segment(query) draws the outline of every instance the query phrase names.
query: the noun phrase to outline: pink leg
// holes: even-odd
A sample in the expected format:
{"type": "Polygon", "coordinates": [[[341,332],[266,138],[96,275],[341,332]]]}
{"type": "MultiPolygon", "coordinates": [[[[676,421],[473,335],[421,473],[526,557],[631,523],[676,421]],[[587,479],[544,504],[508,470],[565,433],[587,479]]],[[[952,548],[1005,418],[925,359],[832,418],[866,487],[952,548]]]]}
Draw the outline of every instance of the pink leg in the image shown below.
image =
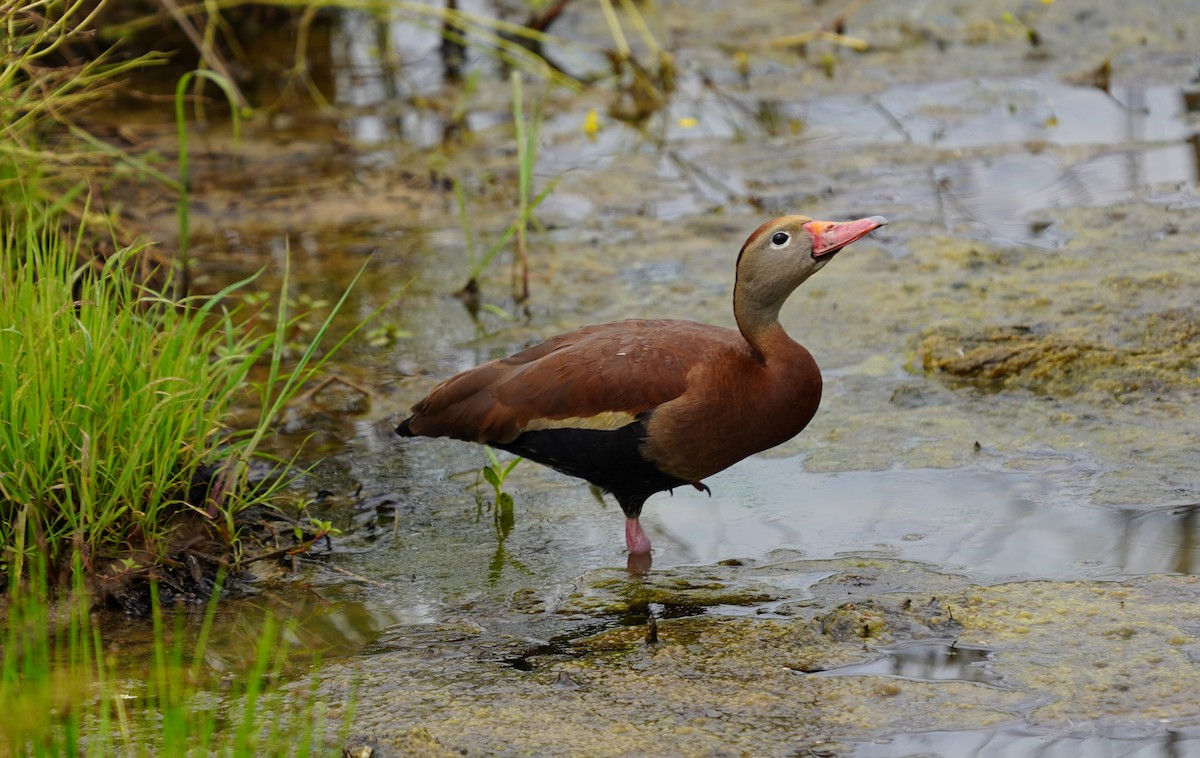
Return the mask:
{"type": "Polygon", "coordinates": [[[641,526],[638,518],[627,518],[626,525],[626,543],[630,554],[637,555],[642,555],[649,554],[651,549],[651,543],[641,526]]]}

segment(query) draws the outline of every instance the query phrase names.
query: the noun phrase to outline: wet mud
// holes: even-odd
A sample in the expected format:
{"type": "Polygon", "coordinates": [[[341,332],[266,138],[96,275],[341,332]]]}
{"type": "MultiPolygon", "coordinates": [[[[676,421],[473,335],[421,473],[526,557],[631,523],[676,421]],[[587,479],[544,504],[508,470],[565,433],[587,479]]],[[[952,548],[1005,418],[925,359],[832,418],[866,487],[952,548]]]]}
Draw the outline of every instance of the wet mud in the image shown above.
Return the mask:
{"type": "MultiPolygon", "coordinates": [[[[390,719],[382,713],[404,700],[415,727],[360,733],[356,739],[387,755],[475,753],[524,755],[559,751],[563,745],[594,755],[629,755],[661,750],[674,755],[751,754],[884,754],[892,735],[962,730],[964,737],[990,727],[1001,744],[1018,733],[1047,749],[1067,749],[1103,728],[1120,744],[1151,723],[1185,736],[1197,727],[1194,706],[1197,578],[1156,576],[1121,582],[1019,582],[983,586],[901,561],[792,561],[751,568],[711,568],[739,584],[738,573],[825,575],[809,586],[809,597],[754,616],[703,614],[657,620],[654,641],[648,641],[645,623],[621,626],[553,648],[536,649],[512,672],[461,653],[461,641],[426,657],[424,664],[404,655],[385,655],[389,671],[364,673],[363,720],[390,719]]],[[[930,740],[951,755],[961,743],[948,736],[930,740]]]]}
{"type": "MultiPolygon", "coordinates": [[[[352,628],[368,607],[371,628],[322,669],[320,691],[332,714],[356,701],[351,755],[993,755],[1200,752],[1197,680],[1200,466],[1200,226],[1197,50],[1200,6],[1188,0],[1137,4],[882,2],[864,4],[844,30],[870,43],[865,53],[820,40],[799,46],[778,38],[814,28],[836,10],[784,2],[657,7],[651,22],[675,54],[675,90],[636,128],[610,114],[629,95],[605,86],[546,94],[536,182],[557,181],[530,236],[533,299],[513,302],[507,252],[479,278],[485,311],[474,321],[455,297],[471,265],[451,181],[462,182],[475,241],[490,243],[513,218],[516,194],[506,78],[483,56],[475,99],[430,73],[438,36],[398,25],[407,75],[397,78],[373,56],[374,30],[352,13],[331,32],[346,68],[334,115],[258,123],[240,169],[220,128],[198,135],[197,281],[214,285],[265,265],[268,287],[291,255],[293,289],[314,299],[331,298],[366,260],[370,275],[351,299],[351,317],[400,296],[377,320],[381,338],[349,344],[336,369],[371,393],[292,417],[281,450],[317,429],[322,462],[296,490],[323,493],[324,514],[344,529],[330,557],[265,582],[321,587],[326,618],[352,628]],[[820,413],[799,438],[709,480],[714,497],[684,490],[650,499],[643,522],[657,550],[647,575],[626,572],[616,505],[600,506],[583,485],[526,463],[505,482],[517,505],[501,514],[477,472],[488,460],[468,444],[395,439],[389,424],[438,379],[574,325],[636,316],[687,317],[729,326],[733,261],[743,238],[767,216],[786,211],[833,219],[885,214],[890,226],[842,253],[784,307],[783,324],[817,356],[827,383],[820,413]],[[456,97],[469,104],[468,135],[441,141],[456,97]],[[418,103],[397,115],[396,87],[418,103]]],[[[546,49],[570,73],[606,71],[609,34],[597,7],[572,5],[546,49]]],[[[144,209],[169,240],[169,207],[144,209]]]]}

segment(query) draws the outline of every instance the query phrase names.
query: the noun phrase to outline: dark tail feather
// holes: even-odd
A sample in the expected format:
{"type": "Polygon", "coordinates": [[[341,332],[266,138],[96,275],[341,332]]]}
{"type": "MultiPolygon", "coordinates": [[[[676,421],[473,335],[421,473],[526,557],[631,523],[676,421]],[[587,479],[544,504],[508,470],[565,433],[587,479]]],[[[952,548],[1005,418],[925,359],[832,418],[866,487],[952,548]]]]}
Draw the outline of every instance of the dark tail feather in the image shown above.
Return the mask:
{"type": "Polygon", "coordinates": [[[413,437],[418,436],[411,430],[411,423],[415,417],[411,416],[410,417],[401,422],[395,430],[398,435],[402,437],[413,437]]]}

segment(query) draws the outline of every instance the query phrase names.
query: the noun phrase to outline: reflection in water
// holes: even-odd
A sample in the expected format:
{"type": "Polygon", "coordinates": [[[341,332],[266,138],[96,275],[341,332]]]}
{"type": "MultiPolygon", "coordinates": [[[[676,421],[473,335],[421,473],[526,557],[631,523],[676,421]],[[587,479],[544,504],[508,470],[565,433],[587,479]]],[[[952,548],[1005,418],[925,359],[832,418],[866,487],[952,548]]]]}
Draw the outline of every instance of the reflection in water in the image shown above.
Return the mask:
{"type": "MultiPolygon", "coordinates": [[[[466,100],[473,91],[474,84],[463,85],[460,102],[445,102],[449,84],[459,86],[460,80],[477,73],[503,81],[501,68],[487,52],[470,55],[445,34],[441,23],[398,17],[390,20],[373,13],[348,11],[338,13],[330,39],[335,101],[347,111],[345,125],[349,137],[364,146],[403,141],[420,148],[437,146],[457,135],[462,130],[477,130],[510,119],[508,112],[491,113],[466,107],[466,100]]],[[[454,1],[462,12],[484,18],[495,17],[494,10],[478,0],[454,1]]]]}
{"type": "Polygon", "coordinates": [[[1101,206],[1137,199],[1194,204],[1192,190],[1200,179],[1200,154],[1195,130],[1183,117],[1195,107],[1187,93],[1173,87],[1128,87],[1110,95],[1098,89],[1043,82],[1000,82],[991,82],[984,92],[961,81],[894,90],[879,97],[879,104],[907,141],[957,149],[968,148],[983,150],[992,145],[1008,143],[1025,147],[998,157],[990,154],[939,163],[929,168],[933,206],[945,228],[972,227],[992,238],[1053,246],[1057,241],[1041,220],[1028,218],[1032,214],[1056,207],[1101,206]],[[1082,159],[1069,159],[1052,148],[1067,147],[1089,151],[1082,159]],[[939,113],[946,108],[967,113],[949,121],[939,113]]]}
{"type": "Polygon", "coordinates": [[[1119,536],[1116,542],[1114,558],[1121,565],[1139,562],[1139,556],[1147,554],[1160,556],[1159,571],[1192,574],[1200,573],[1200,536],[1197,532],[1200,502],[1160,509],[1140,509],[1118,508],[1111,512],[1110,517],[1119,536]]]}
{"type": "Polygon", "coordinates": [[[1086,578],[1173,572],[1200,575],[1200,503],[1155,508],[1088,505],[1090,468],[1070,465],[1041,473],[995,470],[903,470],[822,475],[803,472],[793,459],[751,459],[709,481],[715,496],[709,500],[684,491],[648,503],[647,529],[662,550],[655,560],[661,564],[715,561],[730,557],[759,559],[779,548],[797,550],[810,559],[869,552],[963,570],[979,578],[1086,578]]]}
{"type": "Polygon", "coordinates": [[[1043,219],[1030,219],[1030,215],[1052,208],[1109,205],[1140,198],[1169,202],[1194,202],[1187,189],[1195,183],[1194,151],[1188,143],[1109,152],[1068,164],[1051,155],[1030,153],[1011,155],[986,161],[967,161],[944,164],[931,170],[932,182],[942,223],[947,228],[967,226],[994,239],[1052,245],[1058,242],[1043,219]],[[1014,187],[1023,187],[1023,192],[1012,192],[1014,187]]]}
{"type": "Polygon", "coordinates": [[[927,640],[878,649],[884,656],[872,661],[814,673],[813,676],[891,676],[911,680],[928,682],[939,681],[960,681],[997,685],[1000,679],[988,670],[987,665],[994,652],[986,648],[957,645],[953,641],[927,640]]]}
{"type": "MultiPolygon", "coordinates": [[[[355,654],[377,641],[386,628],[404,619],[404,614],[356,599],[339,597],[340,588],[328,587],[320,590],[324,598],[314,589],[287,588],[284,592],[263,594],[246,599],[224,598],[217,608],[211,634],[204,649],[204,660],[213,670],[242,675],[254,669],[264,635],[281,642],[289,664],[301,667],[311,665],[315,657],[328,659],[355,654]]],[[[135,669],[154,659],[153,628],[143,619],[131,618],[109,611],[97,611],[108,649],[135,669]]],[[[185,658],[191,655],[203,621],[203,609],[182,608],[176,610],[185,658]]]]}
{"type": "MultiPolygon", "coordinates": [[[[492,521],[495,532],[496,547],[488,567],[487,577],[489,585],[494,586],[499,583],[506,567],[509,566],[526,574],[530,573],[529,569],[506,549],[505,544],[515,525],[514,500],[511,494],[500,491],[498,484],[493,503],[486,503],[480,495],[476,494],[477,518],[482,518],[483,510],[488,510],[492,516],[492,521]]],[[[521,460],[516,458],[514,465],[521,460]]]]}
{"type": "Polygon", "coordinates": [[[651,553],[637,554],[630,553],[627,557],[627,562],[626,569],[631,577],[639,577],[647,575],[652,568],[653,559],[651,553]]]}
{"type": "Polygon", "coordinates": [[[994,731],[949,731],[896,735],[868,742],[855,743],[852,754],[856,758],[894,758],[898,756],[919,756],[927,758],[1026,758],[1031,755],[1040,758],[1090,758],[1094,756],[1109,758],[1200,758],[1200,735],[1194,731],[1170,730],[1149,732],[1131,727],[1112,727],[1099,734],[1049,734],[1022,727],[1011,727],[994,731]]]}
{"type": "MultiPolygon", "coordinates": [[[[1045,79],[954,80],[896,86],[868,99],[855,95],[789,100],[724,91],[706,72],[684,70],[654,129],[607,129],[593,142],[556,151],[554,142],[578,131],[583,113],[548,114],[542,128],[547,143],[539,159],[539,173],[549,176],[582,169],[592,174],[620,164],[622,172],[647,172],[644,186],[669,186],[671,191],[636,205],[637,212],[667,219],[740,203],[755,207],[787,207],[810,202],[810,188],[798,192],[790,172],[747,170],[754,158],[729,166],[713,154],[714,144],[743,142],[747,134],[800,135],[815,142],[834,141],[844,146],[904,143],[936,151],[929,160],[871,173],[874,196],[905,198],[905,216],[928,215],[949,229],[965,229],[992,239],[1053,247],[1061,241],[1043,212],[1057,207],[1100,206],[1140,199],[1163,203],[1196,205],[1195,187],[1200,180],[1200,133],[1187,115],[1200,109],[1200,91],[1165,85],[1113,87],[1112,92],[1045,79]],[[660,161],[629,166],[629,157],[650,146],[660,161]],[[701,127],[680,127],[681,120],[701,127]]],[[[382,21],[365,13],[339,13],[330,41],[334,100],[345,108],[345,129],[352,140],[369,146],[401,142],[417,148],[437,147],[460,128],[475,132],[509,121],[508,107],[483,106],[470,89],[447,91],[444,40],[437,24],[417,24],[404,20],[382,21]]],[[[508,87],[501,68],[484,53],[467,56],[465,66],[481,87],[508,87]]],[[[546,205],[577,217],[596,210],[586,197],[572,199],[565,186],[546,205]]],[[[861,203],[861,186],[830,187],[822,201],[837,206],[840,192],[854,193],[854,204],[861,203]]],[[[495,11],[482,2],[469,2],[462,9],[488,18],[495,11]]],[[[777,165],[774,149],[761,160],[777,165]]]]}

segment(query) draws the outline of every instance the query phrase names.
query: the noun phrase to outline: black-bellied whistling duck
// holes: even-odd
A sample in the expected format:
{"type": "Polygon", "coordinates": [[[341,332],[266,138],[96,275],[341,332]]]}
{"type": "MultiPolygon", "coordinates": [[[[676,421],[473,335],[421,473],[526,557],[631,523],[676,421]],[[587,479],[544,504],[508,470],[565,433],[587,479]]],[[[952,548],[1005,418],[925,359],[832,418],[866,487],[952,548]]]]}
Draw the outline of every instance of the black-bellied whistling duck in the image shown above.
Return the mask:
{"type": "Polygon", "coordinates": [[[450,437],[494,446],[584,479],[614,495],[626,515],[626,543],[631,555],[646,555],[652,547],[638,520],[643,506],[650,495],[684,485],[707,489],[700,481],[747,457],[791,439],[807,425],[819,406],[823,378],[810,352],[787,335],[777,317],[789,295],[844,247],[888,222],[879,216],[841,223],[818,221],[792,214],[764,223],[746,240],[737,259],[733,304],[738,330],[681,320],[637,319],[584,327],[453,376],[433,388],[396,430],[402,436],[450,437]]]}

